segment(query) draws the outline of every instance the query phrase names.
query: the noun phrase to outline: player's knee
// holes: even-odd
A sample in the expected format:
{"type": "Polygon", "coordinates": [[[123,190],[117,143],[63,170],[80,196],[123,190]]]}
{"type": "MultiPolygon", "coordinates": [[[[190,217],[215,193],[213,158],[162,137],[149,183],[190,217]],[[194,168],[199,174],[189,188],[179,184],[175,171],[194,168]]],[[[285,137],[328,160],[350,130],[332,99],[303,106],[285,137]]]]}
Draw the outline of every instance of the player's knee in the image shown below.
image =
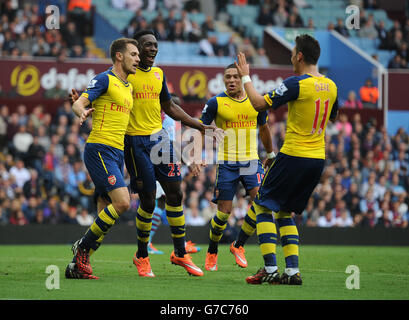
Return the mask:
{"type": "Polygon", "coordinates": [[[182,204],[183,194],[181,190],[180,189],[178,190],[174,190],[168,194],[166,194],[166,202],[168,205],[175,206],[179,206],[182,204]]]}
{"type": "Polygon", "coordinates": [[[151,214],[154,210],[156,205],[156,191],[152,191],[154,192],[140,192],[139,195],[141,208],[146,212],[150,212],[151,214]]]}
{"type": "Polygon", "coordinates": [[[150,198],[144,198],[142,202],[142,198],[141,200],[141,206],[144,211],[149,212],[153,212],[155,208],[155,199],[152,197],[148,197],[150,198]]]}
{"type": "Polygon", "coordinates": [[[142,207],[143,210],[147,212],[152,213],[154,211],[155,207],[155,203],[154,202],[152,203],[146,204],[143,206],[142,207]]]}
{"type": "Polygon", "coordinates": [[[113,205],[118,214],[121,214],[129,210],[130,208],[130,200],[128,199],[121,199],[123,200],[116,201],[113,205]]]}
{"type": "Polygon", "coordinates": [[[232,209],[232,202],[230,202],[218,201],[218,210],[224,213],[229,214],[231,213],[232,209]]]}

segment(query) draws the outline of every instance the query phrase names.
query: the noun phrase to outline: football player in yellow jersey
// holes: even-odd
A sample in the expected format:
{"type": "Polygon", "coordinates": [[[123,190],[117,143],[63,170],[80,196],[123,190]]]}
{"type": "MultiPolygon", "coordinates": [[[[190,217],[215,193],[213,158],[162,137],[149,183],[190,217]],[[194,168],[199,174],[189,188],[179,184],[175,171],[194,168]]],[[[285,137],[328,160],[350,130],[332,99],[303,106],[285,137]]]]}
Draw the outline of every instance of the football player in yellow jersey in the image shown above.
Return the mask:
{"type": "Polygon", "coordinates": [[[155,206],[156,186],[156,181],[160,182],[166,196],[165,211],[170,226],[174,249],[170,258],[172,263],[184,267],[189,274],[202,277],[203,271],[195,265],[185,250],[185,220],[182,203],[181,178],[179,161],[174,157],[173,145],[162,125],[161,111],[163,110],[168,116],[204,133],[206,129],[217,129],[213,126],[208,126],[191,117],[179,106],[172,100],[167,88],[165,76],[161,68],[153,66],[158,50],[158,43],[152,30],[141,30],[134,37],[138,42],[141,60],[136,73],[128,77],[128,81],[134,86],[134,104],[125,138],[125,163],[131,178],[131,191],[139,194],[140,204],[136,216],[136,222],[138,245],[138,249],[133,258],[134,263],[141,277],[154,277],[151,267],[148,252],[149,237],[152,224],[152,218],[155,206]]]}
{"type": "Polygon", "coordinates": [[[71,263],[67,266],[65,274],[66,278],[96,279],[97,277],[93,275],[89,257],[91,252],[97,250],[102,239],[122,213],[130,208],[130,196],[123,177],[124,155],[124,137],[129,121],[130,112],[133,106],[132,86],[127,80],[128,74],[135,74],[139,61],[139,53],[136,39],[121,38],[111,42],[110,53],[113,63],[113,67],[93,78],[85,91],[75,101],[72,107],[74,112],[80,119],[80,126],[91,114],[93,119],[91,132],[87,140],[84,151],[84,162],[95,185],[95,195],[97,199],[98,216],[82,238],[74,243],[72,250],[74,257],[71,263]]]}
{"type": "Polygon", "coordinates": [[[338,111],[337,88],[334,82],[318,72],[317,64],[320,54],[320,46],[317,40],[308,35],[301,35],[296,37],[291,59],[296,76],[288,78],[276,89],[263,96],[256,91],[251,81],[249,68],[244,54],[239,52],[237,66],[245,88],[254,108],[259,112],[270,108],[275,109],[280,106],[288,103],[288,114],[287,125],[284,143],[274,162],[267,172],[257,195],[253,203],[253,209],[256,214],[258,239],[265,266],[252,276],[245,279],[249,284],[260,284],[264,282],[297,285],[302,285],[302,280],[298,266],[299,243],[298,231],[291,213],[301,214],[320,179],[325,164],[325,131],[328,120],[335,121],[338,111]],[[276,222],[278,226],[286,264],[285,272],[280,276],[277,268],[276,257],[276,241],[277,237],[276,222]]]}
{"type": "MultiPolygon", "coordinates": [[[[252,106],[244,90],[235,63],[225,67],[223,79],[226,91],[210,99],[203,110],[201,120],[205,125],[213,122],[226,133],[224,143],[219,145],[217,165],[217,177],[215,185],[213,202],[217,203],[217,213],[211,220],[209,245],[204,268],[209,271],[214,271],[218,269],[217,261],[218,245],[225,229],[232,209],[233,199],[236,193],[238,183],[241,182],[249,195],[252,202],[257,193],[264,175],[264,170],[258,155],[257,128],[261,140],[268,154],[269,162],[275,157],[272,145],[271,134],[267,122],[267,112],[263,111],[259,113],[252,106]]],[[[236,262],[242,268],[248,267],[243,246],[249,237],[254,233],[256,225],[256,217],[253,211],[249,211],[245,218],[237,240],[230,245],[230,252],[235,256],[236,262]]]]}

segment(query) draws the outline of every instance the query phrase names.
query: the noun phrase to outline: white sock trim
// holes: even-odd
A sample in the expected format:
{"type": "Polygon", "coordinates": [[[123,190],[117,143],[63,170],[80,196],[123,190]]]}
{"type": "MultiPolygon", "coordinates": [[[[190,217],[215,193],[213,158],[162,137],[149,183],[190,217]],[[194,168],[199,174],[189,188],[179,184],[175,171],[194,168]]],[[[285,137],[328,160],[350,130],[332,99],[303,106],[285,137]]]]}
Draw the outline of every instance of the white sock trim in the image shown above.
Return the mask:
{"type": "Polygon", "coordinates": [[[297,268],[285,268],[285,273],[289,276],[291,276],[297,273],[299,273],[299,269],[297,268]]]}
{"type": "Polygon", "coordinates": [[[278,267],[276,266],[265,266],[265,269],[267,273],[273,273],[277,271],[278,267]]]}

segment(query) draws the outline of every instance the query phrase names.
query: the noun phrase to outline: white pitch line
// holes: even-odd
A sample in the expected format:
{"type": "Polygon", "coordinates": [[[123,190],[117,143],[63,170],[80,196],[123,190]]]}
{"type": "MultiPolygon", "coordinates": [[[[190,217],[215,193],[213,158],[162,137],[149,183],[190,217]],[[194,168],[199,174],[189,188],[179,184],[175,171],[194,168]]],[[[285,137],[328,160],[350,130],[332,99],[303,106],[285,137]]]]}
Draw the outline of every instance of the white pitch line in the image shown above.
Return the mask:
{"type": "MultiPolygon", "coordinates": [[[[361,269],[360,274],[373,275],[387,276],[400,277],[408,277],[409,279],[409,274],[397,274],[387,273],[367,272],[363,272],[361,269]]],[[[128,264],[130,265],[132,264],[132,260],[127,261],[121,260],[110,260],[98,259],[94,259],[93,262],[102,263],[128,264]]],[[[47,261],[51,263],[53,261],[65,262],[69,262],[69,259],[58,258],[54,259],[44,258],[26,258],[26,260],[33,261],[33,262],[38,261],[47,261]]],[[[315,272],[334,273],[340,273],[345,274],[345,271],[339,270],[312,269],[302,269],[301,267],[301,271],[315,272]]],[[[217,266],[225,268],[231,267],[235,267],[234,263],[230,264],[220,264],[217,266]]]]}
{"type": "MultiPolygon", "coordinates": [[[[360,273],[362,274],[386,276],[401,277],[408,277],[409,279],[409,274],[384,273],[378,272],[366,272],[361,270],[360,273]]],[[[93,262],[101,263],[105,263],[128,264],[132,264],[132,260],[127,261],[121,260],[115,260],[93,259],[93,262]]],[[[69,259],[57,258],[53,259],[45,258],[26,258],[26,260],[33,261],[46,261],[50,263],[54,261],[63,262],[69,262],[69,259]]],[[[311,269],[301,269],[301,271],[316,272],[342,273],[345,273],[345,271],[339,270],[311,269]]],[[[236,265],[233,263],[231,264],[219,264],[219,267],[226,268],[231,267],[236,265]]]]}

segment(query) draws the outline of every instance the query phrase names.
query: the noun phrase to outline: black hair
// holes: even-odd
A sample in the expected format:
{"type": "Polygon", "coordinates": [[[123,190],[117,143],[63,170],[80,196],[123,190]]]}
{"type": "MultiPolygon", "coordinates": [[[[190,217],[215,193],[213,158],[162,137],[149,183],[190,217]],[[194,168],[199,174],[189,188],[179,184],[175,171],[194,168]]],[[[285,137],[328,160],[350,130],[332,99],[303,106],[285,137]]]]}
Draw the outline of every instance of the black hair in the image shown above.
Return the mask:
{"type": "Polygon", "coordinates": [[[296,52],[302,52],[303,54],[305,63],[311,65],[316,65],[320,56],[320,51],[321,51],[319,43],[316,39],[311,36],[307,34],[303,34],[298,36],[297,36],[295,40],[296,44],[296,52]]]}
{"type": "Polygon", "coordinates": [[[229,64],[229,65],[225,67],[224,71],[227,71],[225,70],[233,68],[237,69],[236,65],[233,63],[231,64],[229,64]]]}
{"type": "Polygon", "coordinates": [[[133,37],[133,38],[138,41],[142,36],[150,34],[151,35],[155,36],[155,34],[153,30],[149,29],[143,29],[145,30],[141,30],[136,32],[135,33],[133,37]]]}

